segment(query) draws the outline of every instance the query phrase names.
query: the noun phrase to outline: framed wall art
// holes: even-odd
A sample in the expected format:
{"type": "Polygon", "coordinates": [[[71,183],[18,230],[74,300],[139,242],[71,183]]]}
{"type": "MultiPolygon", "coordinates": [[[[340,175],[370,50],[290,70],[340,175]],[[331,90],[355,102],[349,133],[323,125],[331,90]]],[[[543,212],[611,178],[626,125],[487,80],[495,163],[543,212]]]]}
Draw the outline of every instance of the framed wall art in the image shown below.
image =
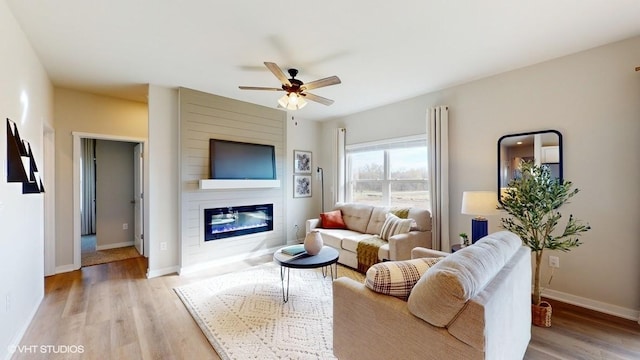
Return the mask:
{"type": "Polygon", "coordinates": [[[308,151],[294,150],[294,173],[311,174],[312,162],[312,152],[308,151]]]}
{"type": "Polygon", "coordinates": [[[293,184],[293,192],[294,190],[293,196],[294,198],[311,197],[311,175],[294,175],[293,184]]]}

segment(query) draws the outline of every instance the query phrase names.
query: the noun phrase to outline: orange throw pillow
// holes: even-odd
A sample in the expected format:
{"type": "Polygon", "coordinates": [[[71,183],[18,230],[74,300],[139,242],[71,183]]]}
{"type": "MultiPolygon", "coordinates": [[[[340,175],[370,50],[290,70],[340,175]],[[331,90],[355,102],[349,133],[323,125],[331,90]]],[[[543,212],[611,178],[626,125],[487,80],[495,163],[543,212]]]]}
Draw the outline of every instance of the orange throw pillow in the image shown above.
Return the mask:
{"type": "Polygon", "coordinates": [[[343,220],[341,210],[334,210],[334,211],[322,213],[320,214],[321,224],[321,228],[336,229],[345,229],[346,226],[343,220]]]}

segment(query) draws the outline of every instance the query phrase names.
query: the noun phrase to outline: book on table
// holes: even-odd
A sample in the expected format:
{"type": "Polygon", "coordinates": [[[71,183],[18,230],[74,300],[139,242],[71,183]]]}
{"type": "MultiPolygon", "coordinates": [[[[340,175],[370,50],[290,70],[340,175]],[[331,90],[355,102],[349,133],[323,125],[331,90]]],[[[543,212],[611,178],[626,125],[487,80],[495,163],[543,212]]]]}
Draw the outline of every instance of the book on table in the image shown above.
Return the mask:
{"type": "Polygon", "coordinates": [[[297,255],[302,253],[305,252],[304,245],[302,244],[296,244],[298,245],[294,245],[288,246],[282,249],[282,253],[290,255],[297,255]]]}

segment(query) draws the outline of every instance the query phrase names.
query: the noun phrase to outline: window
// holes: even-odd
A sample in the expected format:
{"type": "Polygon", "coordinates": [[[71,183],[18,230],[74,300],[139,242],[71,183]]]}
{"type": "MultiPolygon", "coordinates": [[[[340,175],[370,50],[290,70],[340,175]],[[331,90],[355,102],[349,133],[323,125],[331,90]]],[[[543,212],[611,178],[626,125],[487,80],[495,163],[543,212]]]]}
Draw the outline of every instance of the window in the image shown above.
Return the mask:
{"type": "Polygon", "coordinates": [[[415,138],[406,138],[374,143],[351,145],[346,148],[347,164],[347,201],[376,205],[382,205],[398,207],[406,207],[413,206],[426,208],[430,207],[429,200],[427,150],[426,138],[415,138]]]}

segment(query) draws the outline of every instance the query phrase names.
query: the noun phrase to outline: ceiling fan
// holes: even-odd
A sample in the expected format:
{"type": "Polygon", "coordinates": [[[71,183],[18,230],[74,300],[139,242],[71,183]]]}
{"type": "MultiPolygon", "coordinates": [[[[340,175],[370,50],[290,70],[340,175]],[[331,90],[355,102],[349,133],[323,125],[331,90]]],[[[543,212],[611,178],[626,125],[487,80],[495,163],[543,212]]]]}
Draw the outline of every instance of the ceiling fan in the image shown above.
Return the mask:
{"type": "Polygon", "coordinates": [[[270,87],[238,86],[242,90],[256,90],[279,91],[285,91],[286,95],[279,99],[278,103],[283,107],[290,110],[302,109],[307,103],[305,99],[320,103],[328,106],[334,103],[334,101],[305,91],[332,85],[340,84],[341,80],[337,76],[333,76],[306,83],[306,84],[295,78],[298,74],[298,70],[293,68],[287,70],[291,78],[288,79],[284,73],[277,64],[270,62],[264,62],[265,66],[279,79],[282,84],[281,88],[270,87]]]}

